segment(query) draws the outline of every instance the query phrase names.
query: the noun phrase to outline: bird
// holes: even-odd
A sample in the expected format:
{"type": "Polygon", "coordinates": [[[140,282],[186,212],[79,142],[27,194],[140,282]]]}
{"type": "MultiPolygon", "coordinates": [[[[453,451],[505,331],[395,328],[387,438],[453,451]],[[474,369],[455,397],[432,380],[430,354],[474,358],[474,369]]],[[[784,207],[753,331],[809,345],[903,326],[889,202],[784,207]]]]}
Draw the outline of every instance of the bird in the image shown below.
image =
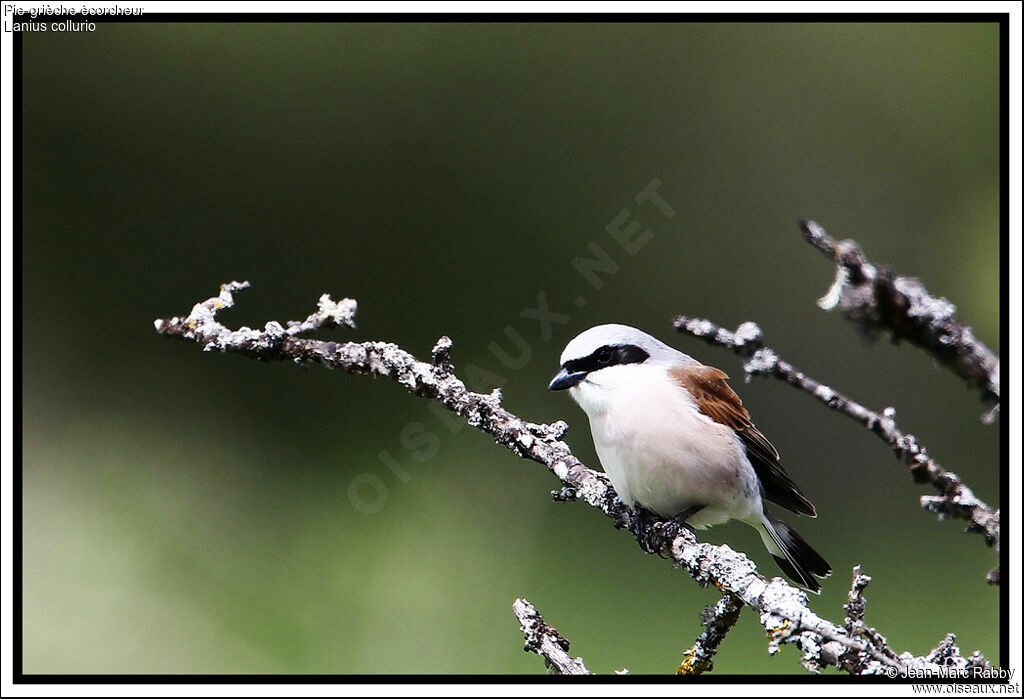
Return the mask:
{"type": "Polygon", "coordinates": [[[638,516],[646,510],[692,530],[703,529],[735,519],[752,526],[783,572],[792,580],[813,593],[821,593],[817,579],[829,576],[832,567],[795,529],[773,515],[767,507],[768,501],[799,515],[816,517],[815,507],[781,466],[779,453],[755,426],[746,407],[727,382],[727,373],[703,363],[636,328],[619,324],[602,324],[581,332],[566,345],[560,357],[560,369],[547,386],[550,391],[567,390],[589,419],[594,446],[603,467],[621,501],[638,516]]]}

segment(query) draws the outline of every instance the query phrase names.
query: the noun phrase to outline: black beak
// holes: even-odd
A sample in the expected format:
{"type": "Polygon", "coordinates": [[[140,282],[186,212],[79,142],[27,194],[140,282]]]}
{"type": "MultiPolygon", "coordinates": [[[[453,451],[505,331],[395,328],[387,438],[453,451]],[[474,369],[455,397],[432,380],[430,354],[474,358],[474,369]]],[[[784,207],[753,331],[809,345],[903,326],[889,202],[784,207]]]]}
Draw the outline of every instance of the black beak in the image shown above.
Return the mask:
{"type": "Polygon", "coordinates": [[[570,372],[563,367],[554,377],[549,384],[548,389],[554,391],[567,389],[576,385],[585,379],[588,373],[584,371],[570,372]]]}

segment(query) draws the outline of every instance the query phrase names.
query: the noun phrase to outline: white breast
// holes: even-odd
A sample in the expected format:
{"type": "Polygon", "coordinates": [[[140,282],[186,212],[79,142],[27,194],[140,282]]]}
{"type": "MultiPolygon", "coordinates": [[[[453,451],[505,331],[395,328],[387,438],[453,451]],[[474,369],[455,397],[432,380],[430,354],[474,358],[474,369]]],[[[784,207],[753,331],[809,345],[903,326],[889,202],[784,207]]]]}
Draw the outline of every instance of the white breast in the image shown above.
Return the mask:
{"type": "Polygon", "coordinates": [[[665,517],[670,517],[700,504],[705,508],[689,520],[693,526],[700,528],[723,522],[730,518],[751,522],[760,521],[762,506],[758,479],[746,456],[745,450],[733,430],[701,414],[687,391],[671,380],[665,365],[634,364],[609,367],[593,373],[570,392],[588,415],[595,446],[604,469],[623,502],[631,506],[635,501],[665,517]]]}

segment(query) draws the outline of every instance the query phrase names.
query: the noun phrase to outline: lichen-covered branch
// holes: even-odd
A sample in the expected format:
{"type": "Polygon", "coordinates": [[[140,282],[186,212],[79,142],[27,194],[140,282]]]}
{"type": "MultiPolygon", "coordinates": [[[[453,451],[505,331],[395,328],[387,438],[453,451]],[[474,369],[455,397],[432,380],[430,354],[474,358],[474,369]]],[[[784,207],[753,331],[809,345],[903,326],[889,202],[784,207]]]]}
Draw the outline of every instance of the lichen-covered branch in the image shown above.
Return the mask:
{"type": "Polygon", "coordinates": [[[550,673],[554,674],[577,675],[591,674],[580,657],[574,658],[569,655],[570,643],[553,627],[546,623],[541,615],[527,599],[517,598],[513,605],[513,610],[518,620],[525,639],[524,651],[535,653],[543,658],[550,673]]]}
{"type": "Polygon", "coordinates": [[[855,635],[863,625],[866,609],[866,601],[864,597],[864,590],[871,581],[871,577],[862,573],[860,564],[853,567],[853,580],[844,609],[846,613],[845,627],[851,635],[855,635]]]}
{"type": "Polygon", "coordinates": [[[830,292],[818,303],[825,309],[837,307],[870,337],[881,331],[889,331],[894,342],[906,340],[926,350],[944,365],[979,389],[987,402],[998,404],[1000,399],[1000,358],[974,335],[972,330],[957,319],[955,306],[945,298],[931,296],[919,280],[895,275],[891,269],[869,262],[854,240],[834,241],[815,221],[801,221],[801,226],[806,240],[837,264],[837,277],[830,292]]]}
{"type": "MultiPolygon", "coordinates": [[[[852,637],[863,637],[872,648],[894,660],[898,659],[889,647],[887,640],[873,628],[866,625],[864,621],[866,605],[864,590],[871,581],[871,577],[862,573],[861,568],[858,564],[853,569],[853,578],[847,601],[844,607],[846,614],[844,626],[848,634],[852,637]]],[[[844,660],[855,666],[867,658],[863,655],[854,653],[844,660]]]]}
{"type": "Polygon", "coordinates": [[[676,675],[698,675],[713,670],[713,658],[725,637],[737,621],[743,606],[742,602],[730,594],[724,594],[717,603],[706,608],[702,614],[703,630],[691,647],[684,651],[683,658],[676,671],[676,675]]]}
{"type": "Polygon", "coordinates": [[[974,668],[987,669],[992,666],[977,650],[965,659],[960,653],[960,649],[956,644],[956,638],[955,634],[950,633],[931,651],[924,658],[925,662],[946,668],[965,669],[970,670],[974,668]]]}
{"type": "MultiPolygon", "coordinates": [[[[431,363],[420,361],[393,343],[372,341],[339,343],[298,337],[298,333],[328,325],[351,324],[355,303],[348,300],[336,303],[326,296],[321,297],[319,311],[301,324],[288,324],[289,330],[271,320],[262,332],[246,328],[231,330],[216,321],[216,312],[233,304],[233,292],[249,285],[235,282],[222,286],[220,295],[196,305],[188,316],[155,321],[156,330],[164,336],[196,341],[206,349],[237,353],[254,359],[291,361],[300,364],[317,364],[351,373],[380,375],[390,378],[414,394],[436,400],[518,456],[543,464],[561,481],[561,488],[551,494],[559,501],[582,500],[606,514],[617,528],[626,528],[632,519],[630,511],[617,497],[605,475],[588,468],[575,457],[562,439],[568,427],[562,420],[550,425],[527,422],[502,407],[500,389],[487,394],[471,392],[455,374],[450,357],[451,341],[444,336],[434,346],[431,363]]],[[[775,577],[771,582],[759,575],[752,561],[729,547],[699,543],[690,531],[656,522],[635,527],[638,540],[657,544],[660,551],[686,570],[701,585],[712,584],[756,611],[771,640],[770,649],[777,650],[781,644],[792,644],[801,650],[803,665],[815,671],[831,666],[862,674],[875,674],[890,666],[905,669],[934,667],[931,661],[905,652],[895,660],[847,633],[845,629],[816,615],[809,607],[806,593],[775,577]],[[842,660],[849,650],[867,654],[871,659],[855,668],[842,660]]]]}
{"type": "MultiPolygon", "coordinates": [[[[318,301],[318,310],[303,321],[288,321],[288,330],[275,321],[266,322],[263,332],[243,326],[237,330],[231,330],[216,321],[216,312],[234,305],[233,293],[248,288],[250,283],[234,281],[221,286],[219,295],[194,305],[188,316],[154,321],[155,328],[161,334],[202,343],[204,351],[216,350],[238,352],[254,358],[267,360],[291,358],[300,361],[297,357],[291,355],[305,345],[294,340],[298,335],[319,329],[342,326],[355,327],[354,318],[357,308],[356,302],[350,298],[334,303],[327,294],[323,294],[318,301]]],[[[316,346],[324,343],[308,340],[307,345],[316,346]]]]}
{"type": "Polygon", "coordinates": [[[707,320],[680,316],[672,322],[676,329],[712,344],[730,348],[744,359],[743,369],[749,375],[771,375],[810,394],[829,407],[851,417],[888,444],[898,458],[907,463],[916,482],[933,484],[939,495],[921,497],[921,506],[943,518],[952,517],[969,521],[968,531],[982,534],[986,542],[998,549],[1000,542],[1000,527],[999,510],[995,510],[976,497],[968,486],[954,473],[945,469],[932,459],[914,435],[901,431],[895,421],[895,410],[887,407],[881,415],[853,401],[837,391],[815,380],[784,360],[773,350],[763,345],[760,327],[751,322],[743,323],[734,331],[727,330],[707,320]]]}

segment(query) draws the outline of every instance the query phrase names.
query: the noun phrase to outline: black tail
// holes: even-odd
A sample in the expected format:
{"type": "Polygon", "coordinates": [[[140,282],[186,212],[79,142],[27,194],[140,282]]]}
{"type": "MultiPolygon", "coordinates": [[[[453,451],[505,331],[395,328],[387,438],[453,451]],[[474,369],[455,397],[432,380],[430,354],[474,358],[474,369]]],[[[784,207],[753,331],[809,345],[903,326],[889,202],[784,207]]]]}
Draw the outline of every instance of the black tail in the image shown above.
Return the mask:
{"type": "Polygon", "coordinates": [[[814,576],[825,578],[833,572],[827,561],[795,530],[784,522],[765,512],[765,528],[775,546],[768,545],[768,539],[764,542],[780,567],[789,578],[813,592],[819,593],[821,588],[814,576]]]}

